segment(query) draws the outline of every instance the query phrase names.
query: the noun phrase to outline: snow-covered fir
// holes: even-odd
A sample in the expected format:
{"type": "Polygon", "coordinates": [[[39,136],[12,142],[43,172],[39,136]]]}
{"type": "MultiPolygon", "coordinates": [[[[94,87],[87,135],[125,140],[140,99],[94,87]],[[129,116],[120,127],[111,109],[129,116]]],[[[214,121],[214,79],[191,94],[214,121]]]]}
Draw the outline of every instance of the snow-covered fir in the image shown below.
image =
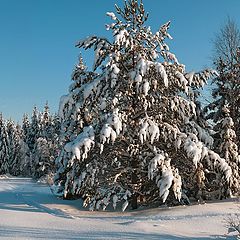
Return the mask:
{"type": "Polygon", "coordinates": [[[222,120],[218,121],[214,128],[215,132],[216,130],[215,136],[219,137],[219,141],[215,141],[216,143],[215,148],[219,153],[228,163],[231,167],[232,171],[232,174],[230,180],[230,190],[229,195],[235,194],[239,194],[240,188],[240,157],[237,144],[236,143],[236,134],[234,128],[234,124],[233,120],[230,116],[231,114],[228,106],[226,104],[221,111],[222,113],[222,120]]]}
{"type": "Polygon", "coordinates": [[[39,112],[35,106],[32,114],[32,120],[30,124],[28,124],[28,120],[25,118],[25,126],[29,125],[29,128],[26,127],[26,132],[27,134],[26,141],[30,150],[30,155],[31,160],[29,166],[29,175],[37,179],[51,175],[54,173],[55,169],[54,161],[57,156],[58,151],[59,137],[59,131],[58,116],[50,114],[49,109],[48,102],[45,106],[43,112],[39,112]]]}
{"type": "Polygon", "coordinates": [[[240,83],[240,30],[235,21],[231,20],[229,17],[225,24],[220,30],[216,37],[214,44],[214,64],[219,72],[219,76],[213,79],[214,87],[212,91],[212,95],[213,99],[206,109],[211,111],[207,117],[216,123],[221,119],[224,114],[222,110],[226,104],[229,109],[230,116],[234,122],[236,134],[236,142],[239,149],[240,145],[240,93],[239,95],[240,83]]]}
{"type": "Polygon", "coordinates": [[[24,175],[24,171],[26,162],[28,159],[25,152],[26,144],[23,140],[22,130],[20,125],[16,125],[13,121],[9,120],[7,123],[7,127],[9,143],[8,150],[9,148],[9,168],[8,173],[9,173],[15,176],[24,175]]]}
{"type": "Polygon", "coordinates": [[[142,1],[131,0],[125,2],[122,8],[116,6],[116,14],[108,11],[111,23],[106,25],[107,30],[112,32],[112,39],[100,38],[96,36],[92,36],[80,41],[76,46],[85,49],[93,48],[95,53],[93,72],[88,70],[81,57],[72,75],[73,82],[70,86],[69,93],[61,98],[59,110],[59,115],[62,121],[61,130],[62,149],[59,156],[56,160],[58,170],[55,176],[54,192],[66,198],[73,198],[80,197],[84,199],[84,204],[91,210],[105,209],[110,206],[114,208],[120,206],[123,211],[130,205],[135,208],[139,205],[158,205],[163,203],[174,204],[178,202],[186,203],[192,198],[212,198],[215,190],[220,187],[219,195],[224,198],[231,184],[232,169],[230,164],[211,149],[213,141],[207,129],[203,129],[199,124],[195,95],[197,89],[202,87],[210,77],[217,75],[215,71],[207,69],[199,73],[185,72],[185,67],[170,50],[167,42],[173,39],[168,31],[170,27],[170,22],[165,23],[155,32],[145,25],[148,15],[145,11],[142,1]]]}
{"type": "Polygon", "coordinates": [[[4,174],[9,172],[9,141],[7,129],[6,125],[6,121],[3,118],[2,113],[0,113],[0,174],[4,174]]]}
{"type": "Polygon", "coordinates": [[[240,53],[239,49],[240,37],[240,32],[234,22],[229,19],[226,24],[221,30],[220,33],[217,37],[217,42],[220,44],[215,46],[217,60],[216,58],[214,64],[216,65],[219,75],[213,79],[212,100],[204,109],[206,120],[213,125],[213,131],[212,136],[214,140],[213,149],[223,157],[231,167],[232,173],[230,180],[231,189],[228,189],[228,195],[239,194],[240,188],[239,184],[240,180],[240,174],[239,170],[240,166],[239,157],[240,137],[240,114],[239,84],[240,74],[240,53]],[[232,46],[230,48],[226,46],[232,46]]]}
{"type": "MultiPolygon", "coordinates": [[[[213,100],[210,104],[206,106],[205,111],[207,114],[207,119],[211,119],[215,123],[221,119],[224,114],[222,111],[227,104],[232,118],[236,126],[236,130],[239,135],[239,116],[240,118],[239,111],[240,113],[239,106],[240,106],[239,91],[240,63],[240,53],[239,55],[238,62],[233,63],[235,64],[230,65],[225,62],[220,58],[218,62],[216,62],[218,71],[220,75],[213,80],[215,86],[212,91],[213,100]]],[[[238,135],[236,139],[239,139],[238,135]]]]}

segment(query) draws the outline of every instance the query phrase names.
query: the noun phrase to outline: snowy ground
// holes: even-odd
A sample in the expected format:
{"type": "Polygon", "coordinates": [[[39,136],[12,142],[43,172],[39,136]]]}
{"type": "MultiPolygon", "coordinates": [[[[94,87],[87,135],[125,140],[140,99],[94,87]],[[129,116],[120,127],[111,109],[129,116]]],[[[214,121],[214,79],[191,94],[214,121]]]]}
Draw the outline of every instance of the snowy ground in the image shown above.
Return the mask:
{"type": "Polygon", "coordinates": [[[129,211],[125,213],[107,212],[90,212],[82,209],[80,201],[63,201],[54,197],[47,186],[36,183],[30,179],[9,177],[11,178],[0,178],[0,239],[85,239],[148,239],[157,240],[162,239],[166,240],[195,239],[236,239],[233,237],[226,236],[227,231],[225,227],[224,219],[230,214],[236,212],[237,208],[235,201],[218,202],[201,205],[184,206],[171,208],[133,211],[129,211]]]}

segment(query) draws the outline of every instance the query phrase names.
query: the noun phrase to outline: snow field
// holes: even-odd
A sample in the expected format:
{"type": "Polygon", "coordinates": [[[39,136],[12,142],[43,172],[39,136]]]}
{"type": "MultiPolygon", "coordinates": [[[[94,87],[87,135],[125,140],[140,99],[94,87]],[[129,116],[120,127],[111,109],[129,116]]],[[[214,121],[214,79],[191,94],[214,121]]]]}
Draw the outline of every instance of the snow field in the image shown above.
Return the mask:
{"type": "Polygon", "coordinates": [[[237,211],[237,205],[234,200],[228,200],[199,205],[172,207],[173,208],[163,207],[155,209],[121,212],[90,212],[81,207],[82,203],[80,200],[69,201],[59,199],[53,196],[48,186],[37,183],[28,178],[0,177],[0,239],[95,239],[164,239],[168,240],[185,239],[234,239],[234,237],[226,235],[227,231],[224,220],[230,215],[237,211]]]}

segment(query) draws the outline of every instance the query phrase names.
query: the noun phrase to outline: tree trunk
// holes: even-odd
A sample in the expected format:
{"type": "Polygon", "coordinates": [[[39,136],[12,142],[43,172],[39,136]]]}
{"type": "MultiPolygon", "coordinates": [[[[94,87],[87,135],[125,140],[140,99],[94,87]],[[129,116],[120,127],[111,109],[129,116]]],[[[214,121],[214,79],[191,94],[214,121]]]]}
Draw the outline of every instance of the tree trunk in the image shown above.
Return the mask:
{"type": "MultiPolygon", "coordinates": [[[[137,172],[136,172],[137,170],[136,169],[138,165],[138,163],[135,158],[132,158],[132,163],[131,161],[132,167],[132,183],[134,191],[135,191],[135,187],[138,182],[137,172]]],[[[132,209],[136,209],[138,208],[137,197],[138,199],[138,194],[135,192],[133,192],[131,205],[132,209]]]]}

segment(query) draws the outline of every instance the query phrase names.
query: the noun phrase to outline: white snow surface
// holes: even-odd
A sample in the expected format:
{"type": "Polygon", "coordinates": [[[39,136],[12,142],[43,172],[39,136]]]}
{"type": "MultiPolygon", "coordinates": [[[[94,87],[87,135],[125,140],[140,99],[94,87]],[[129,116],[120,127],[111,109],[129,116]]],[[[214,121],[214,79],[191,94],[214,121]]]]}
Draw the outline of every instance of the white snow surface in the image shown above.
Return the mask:
{"type": "Polygon", "coordinates": [[[221,201],[198,205],[171,207],[164,207],[145,210],[141,209],[136,211],[129,210],[123,213],[110,211],[102,212],[90,212],[82,208],[82,204],[80,200],[69,201],[59,199],[52,195],[51,191],[47,185],[40,184],[28,178],[17,178],[8,176],[6,177],[0,177],[0,239],[76,239],[102,239],[106,240],[111,239],[148,239],[157,240],[162,239],[167,240],[200,239],[236,239],[232,236],[227,235],[227,231],[224,221],[229,215],[237,212],[237,204],[232,200],[221,201]]]}

